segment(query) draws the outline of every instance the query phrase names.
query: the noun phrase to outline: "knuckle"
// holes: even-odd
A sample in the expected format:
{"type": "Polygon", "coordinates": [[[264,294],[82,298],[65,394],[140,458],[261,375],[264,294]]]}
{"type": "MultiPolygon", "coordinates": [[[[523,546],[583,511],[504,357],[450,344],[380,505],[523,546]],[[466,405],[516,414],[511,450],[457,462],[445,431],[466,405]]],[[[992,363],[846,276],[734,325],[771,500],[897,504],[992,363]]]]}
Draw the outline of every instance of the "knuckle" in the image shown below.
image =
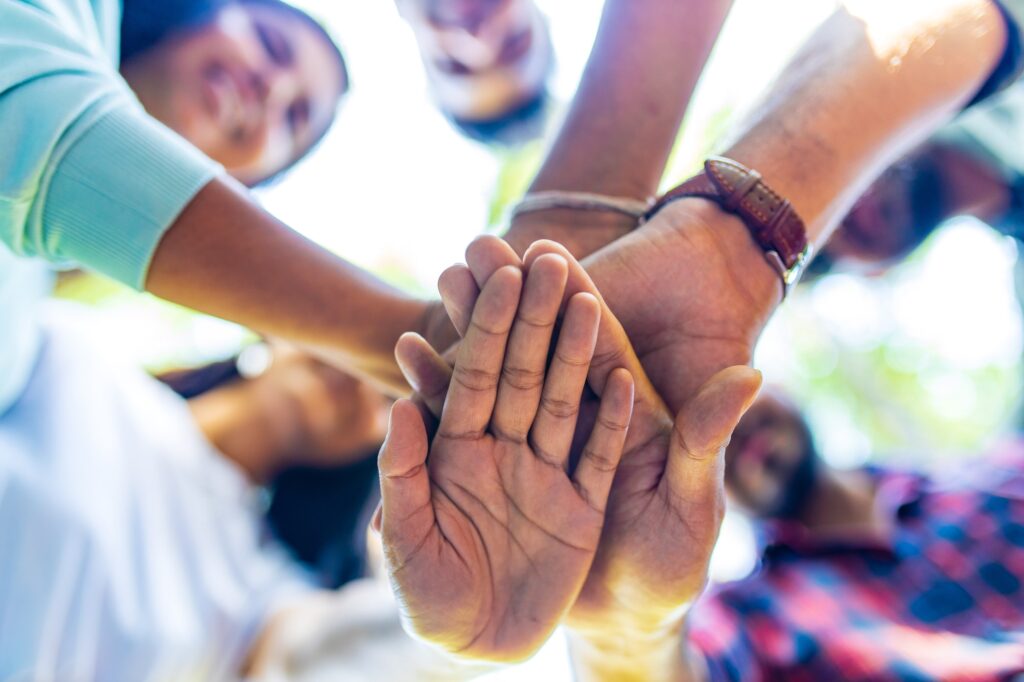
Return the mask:
{"type": "Polygon", "coordinates": [[[610,473],[616,470],[618,463],[618,458],[601,451],[595,448],[584,448],[583,457],[593,469],[603,473],[610,473]]]}
{"type": "Polygon", "coordinates": [[[497,373],[486,369],[457,365],[453,373],[453,380],[465,389],[475,392],[481,392],[490,391],[496,388],[499,378],[497,373]]]}
{"type": "Polygon", "coordinates": [[[486,431],[482,429],[474,429],[459,431],[448,428],[440,428],[435,436],[439,439],[455,442],[476,441],[484,437],[486,431]]]}
{"type": "Polygon", "coordinates": [[[534,390],[540,388],[543,384],[545,371],[507,365],[502,369],[502,376],[504,381],[513,388],[525,391],[534,390]]]}
{"type": "Polygon", "coordinates": [[[626,352],[622,347],[617,347],[600,353],[595,351],[594,355],[591,361],[591,365],[597,367],[603,367],[611,365],[620,366],[625,366],[626,352]]]}
{"type": "Polygon", "coordinates": [[[566,400],[549,396],[544,396],[541,402],[541,409],[553,417],[562,420],[574,418],[577,416],[579,409],[579,402],[566,400]]]}
{"type": "Polygon", "coordinates": [[[599,414],[597,418],[597,424],[604,429],[605,429],[614,433],[622,433],[627,431],[629,425],[628,422],[615,420],[599,414]]]}
{"type": "Polygon", "coordinates": [[[483,335],[490,337],[502,337],[508,334],[510,327],[500,325],[491,321],[480,320],[473,318],[470,322],[470,327],[483,335]]]}
{"type": "Polygon", "coordinates": [[[531,446],[535,456],[540,460],[551,466],[560,466],[561,459],[554,453],[544,447],[534,442],[531,446]]]}
{"type": "Polygon", "coordinates": [[[491,425],[491,431],[496,439],[522,445],[527,439],[527,435],[522,428],[515,424],[509,424],[503,419],[496,416],[491,425]]]}
{"type": "Polygon", "coordinates": [[[591,364],[591,358],[584,355],[577,355],[560,349],[555,355],[556,359],[561,363],[567,366],[575,368],[588,368],[591,364]]]}
{"type": "Polygon", "coordinates": [[[553,328],[555,323],[554,320],[545,320],[520,312],[516,318],[516,322],[528,327],[539,330],[548,330],[553,328]]]}

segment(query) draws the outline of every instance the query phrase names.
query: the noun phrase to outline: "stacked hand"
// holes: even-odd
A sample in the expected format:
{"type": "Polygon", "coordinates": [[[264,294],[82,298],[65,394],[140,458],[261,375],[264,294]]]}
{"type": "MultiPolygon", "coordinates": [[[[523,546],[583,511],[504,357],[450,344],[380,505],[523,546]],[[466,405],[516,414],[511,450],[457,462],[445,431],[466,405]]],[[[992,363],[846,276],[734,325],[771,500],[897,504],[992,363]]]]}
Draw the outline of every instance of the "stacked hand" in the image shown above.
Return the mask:
{"type": "MultiPolygon", "coordinates": [[[[676,251],[665,240],[682,238],[667,231],[638,232],[592,257],[588,265],[595,277],[601,276],[631,325],[631,339],[644,351],[640,359],[586,271],[554,243],[535,243],[522,262],[504,242],[482,237],[467,250],[467,265],[448,269],[439,285],[456,329],[467,334],[469,314],[481,299],[489,277],[512,265],[532,273],[537,264],[558,254],[570,264],[566,297],[586,291],[595,297],[601,305],[600,327],[588,382],[595,395],[605,395],[615,368],[626,367],[636,382],[633,418],[611,495],[600,545],[585,584],[567,619],[568,626],[594,637],[645,635],[672,630],[705,585],[708,561],[719,531],[723,509],[722,451],[734,427],[759,388],[760,374],[744,366],[729,366],[748,361],[757,326],[741,319],[756,305],[727,279],[711,280],[707,273],[727,259],[711,235],[694,233],[688,246],[695,251],[686,290],[674,268],[658,268],[658,262],[676,251]],[[674,420],[644,371],[645,367],[653,373],[660,391],[679,412],[674,420]],[[667,273],[675,279],[670,286],[654,279],[667,273]]],[[[449,378],[445,365],[420,338],[405,337],[397,350],[399,361],[429,407],[437,411],[449,378]]],[[[584,398],[582,413],[593,412],[592,399],[584,398]]]]}
{"type": "Polygon", "coordinates": [[[548,356],[568,274],[566,261],[558,256],[537,257],[525,279],[519,267],[498,267],[484,279],[464,326],[465,336],[458,350],[450,387],[432,440],[421,412],[407,399],[394,404],[387,438],[379,458],[383,504],[375,524],[382,534],[389,576],[408,624],[416,634],[453,652],[480,659],[518,660],[534,652],[548,637],[577,598],[592,563],[601,534],[608,495],[622,451],[633,402],[631,374],[619,368],[608,372],[597,416],[578,464],[570,471],[569,458],[579,404],[593,354],[601,311],[597,299],[587,292],[574,295],[568,301],[550,363],[548,356]]]}

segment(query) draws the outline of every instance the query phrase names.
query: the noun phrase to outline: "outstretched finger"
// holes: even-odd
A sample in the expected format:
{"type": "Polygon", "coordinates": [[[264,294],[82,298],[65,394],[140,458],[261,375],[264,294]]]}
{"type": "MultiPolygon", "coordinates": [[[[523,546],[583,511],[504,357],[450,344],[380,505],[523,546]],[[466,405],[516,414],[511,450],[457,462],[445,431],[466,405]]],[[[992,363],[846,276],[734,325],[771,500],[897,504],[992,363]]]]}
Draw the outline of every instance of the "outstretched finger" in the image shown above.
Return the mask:
{"type": "Polygon", "coordinates": [[[626,446],[627,452],[633,447],[650,441],[656,434],[666,432],[671,426],[672,420],[667,408],[645,372],[626,333],[621,324],[602,298],[593,281],[579,262],[560,244],[546,240],[537,241],[527,249],[524,259],[527,269],[539,258],[547,254],[555,254],[564,257],[569,265],[569,273],[564,296],[566,300],[580,292],[587,292],[596,297],[601,306],[601,320],[588,380],[590,386],[595,393],[603,395],[605,385],[612,371],[618,368],[624,368],[632,375],[634,382],[634,408],[626,446]]]}
{"type": "Polygon", "coordinates": [[[494,435],[517,442],[525,442],[536,416],[544,385],[548,354],[560,307],[567,274],[567,263],[559,256],[547,256],[536,261],[527,275],[521,299],[510,335],[499,386],[497,400],[491,424],[494,435]]]}
{"type": "Polygon", "coordinates": [[[522,286],[522,273],[517,267],[502,267],[488,280],[477,300],[467,332],[459,347],[451,382],[443,408],[438,433],[441,437],[457,439],[481,437],[490,422],[496,399],[498,383],[505,353],[508,337],[519,302],[522,286]]]}
{"type": "Polygon", "coordinates": [[[578,490],[591,507],[601,512],[605,510],[612,485],[623,451],[633,406],[633,379],[627,370],[619,368],[609,374],[594,427],[584,448],[583,453],[574,475],[574,479],[578,490]]]}
{"type": "Polygon", "coordinates": [[[392,408],[387,436],[378,457],[381,493],[380,520],[374,524],[379,526],[386,551],[391,559],[397,559],[399,563],[432,531],[435,521],[432,503],[429,475],[426,463],[428,448],[426,431],[419,411],[411,401],[403,399],[397,401],[392,408]]]}
{"type": "Polygon", "coordinates": [[[466,249],[466,262],[473,275],[478,287],[482,288],[485,282],[499,269],[506,266],[522,267],[523,261],[509,244],[500,238],[492,235],[483,235],[473,240],[466,249]]]}
{"type": "Polygon", "coordinates": [[[571,299],[565,313],[555,351],[548,370],[538,411],[530,433],[530,443],[536,455],[548,463],[566,469],[589,367],[593,354],[600,316],[600,306],[591,294],[581,293],[571,299]]]}
{"type": "Polygon", "coordinates": [[[469,326],[474,306],[480,293],[480,289],[470,268],[462,264],[457,264],[446,269],[440,276],[438,280],[438,290],[445,309],[452,323],[460,337],[464,336],[469,326]]]}

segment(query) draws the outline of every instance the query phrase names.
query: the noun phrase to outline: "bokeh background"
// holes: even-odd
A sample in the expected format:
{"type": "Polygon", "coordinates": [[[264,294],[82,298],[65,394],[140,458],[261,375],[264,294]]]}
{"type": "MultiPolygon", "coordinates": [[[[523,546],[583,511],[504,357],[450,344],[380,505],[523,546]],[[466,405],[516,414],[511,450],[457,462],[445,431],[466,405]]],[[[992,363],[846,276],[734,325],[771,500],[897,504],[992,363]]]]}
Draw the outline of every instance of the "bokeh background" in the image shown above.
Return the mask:
{"type": "MultiPolygon", "coordinates": [[[[977,455],[986,444],[1016,426],[1021,379],[1021,315],[1015,291],[1016,244],[974,221],[956,221],[935,234],[910,260],[881,278],[833,275],[797,291],[776,316],[758,349],[756,363],[769,381],[787,387],[806,408],[823,454],[837,465],[853,466],[870,461],[930,466],[977,455]]],[[[459,136],[432,105],[412,35],[389,0],[295,0],[325,24],[345,49],[354,86],[334,129],[310,158],[273,186],[258,191],[259,200],[282,220],[331,250],[405,288],[430,297],[440,271],[462,258],[463,247],[481,231],[501,233],[506,207],[522,193],[544,155],[544,140],[515,151],[489,149],[459,136]]],[[[833,9],[830,0],[737,0],[678,142],[664,184],[670,185],[689,175],[735,120],[756,103],[753,94],[765,88],[801,39],[833,9]]],[[[230,356],[254,338],[242,328],[178,308],[90,275],[65,278],[59,294],[96,307],[99,326],[117,351],[154,371],[196,365],[230,356]]],[[[590,49],[601,12],[602,0],[536,0],[549,18],[558,60],[553,89],[561,111],[571,99],[590,49]]],[[[713,568],[719,580],[743,574],[753,561],[749,530],[741,519],[729,518],[713,568]]],[[[493,675],[491,680],[570,679],[563,640],[557,636],[537,657],[522,666],[493,675]]]]}

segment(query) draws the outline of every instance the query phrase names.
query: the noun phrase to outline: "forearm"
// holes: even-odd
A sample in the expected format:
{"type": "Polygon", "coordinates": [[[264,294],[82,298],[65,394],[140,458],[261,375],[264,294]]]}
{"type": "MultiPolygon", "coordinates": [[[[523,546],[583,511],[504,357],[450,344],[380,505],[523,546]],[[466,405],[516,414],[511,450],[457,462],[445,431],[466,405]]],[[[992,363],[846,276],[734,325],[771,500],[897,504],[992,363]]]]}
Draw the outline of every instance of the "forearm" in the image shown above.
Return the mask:
{"type": "Polygon", "coordinates": [[[685,638],[683,622],[657,634],[643,635],[632,633],[589,633],[569,632],[569,643],[575,678],[580,682],[703,682],[707,677],[706,667],[701,653],[689,645],[685,638]]]}
{"type": "MultiPolygon", "coordinates": [[[[542,167],[531,186],[530,191],[569,190],[643,199],[655,194],[688,104],[733,0],[607,0],[596,42],[570,111],[542,167]]],[[[577,257],[583,257],[635,228],[635,221],[625,216],[559,211],[551,211],[517,218],[506,237],[520,253],[537,238],[549,238],[564,242],[577,257]]]]}
{"type": "Polygon", "coordinates": [[[217,179],[200,191],[159,243],[146,279],[146,290],[160,297],[203,312],[237,322],[258,331],[293,340],[372,379],[394,392],[406,389],[393,358],[393,346],[402,332],[422,327],[427,305],[389,286],[313,244],[265,213],[231,182],[217,179]]]}
{"type": "Polygon", "coordinates": [[[1000,59],[1006,42],[1006,26],[999,10],[991,0],[917,0],[895,4],[878,0],[851,0],[824,23],[797,54],[724,154],[760,171],[768,183],[791,201],[807,225],[811,243],[820,246],[874,177],[956,113],[983,84],[1000,59]]]}

